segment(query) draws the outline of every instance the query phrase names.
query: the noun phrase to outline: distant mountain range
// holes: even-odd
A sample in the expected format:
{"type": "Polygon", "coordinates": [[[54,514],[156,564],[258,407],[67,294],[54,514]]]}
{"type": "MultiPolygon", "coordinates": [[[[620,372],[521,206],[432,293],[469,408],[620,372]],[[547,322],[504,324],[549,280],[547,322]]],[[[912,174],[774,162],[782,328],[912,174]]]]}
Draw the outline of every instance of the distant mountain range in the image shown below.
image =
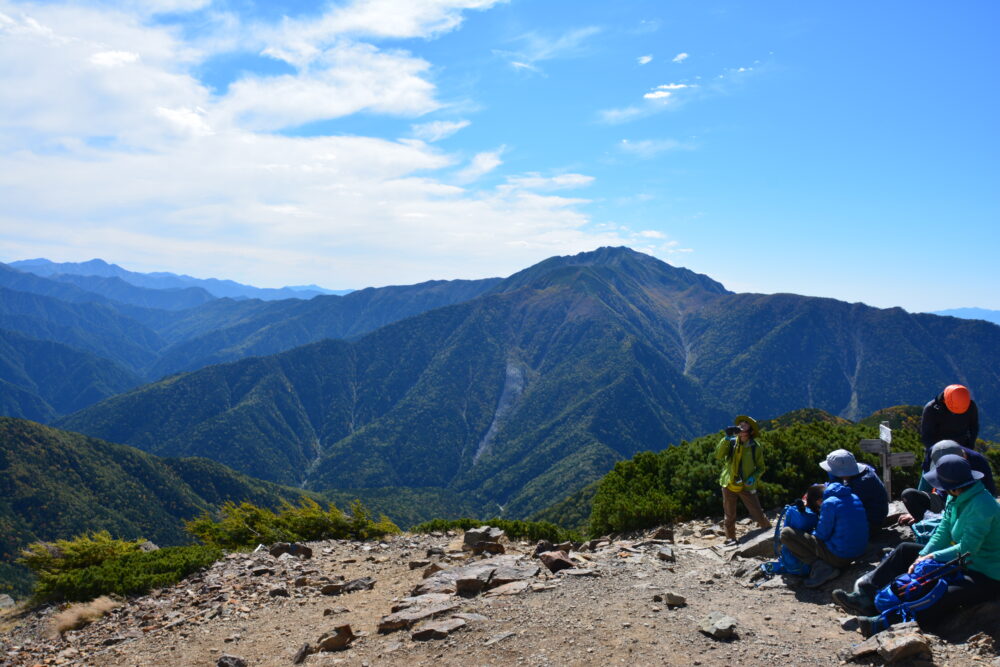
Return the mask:
{"type": "Polygon", "coordinates": [[[499,279],[472,281],[436,281],[410,286],[368,288],[342,296],[323,295],[308,299],[286,299],[278,301],[216,299],[199,287],[156,289],[131,285],[118,278],[69,276],[67,280],[46,278],[0,264],[0,338],[20,341],[0,363],[0,407],[6,415],[48,421],[129,388],[169,374],[254,355],[271,354],[314,341],[355,336],[424,311],[470,299],[490,289],[499,279]],[[64,367],[62,373],[78,387],[73,400],[50,401],[55,395],[68,395],[50,386],[54,359],[36,359],[46,343],[55,344],[64,367]]]}
{"type": "MultiPolygon", "coordinates": [[[[165,272],[140,273],[129,271],[117,265],[98,259],[77,263],[72,262],[58,263],[42,258],[11,262],[9,266],[19,270],[65,282],[76,282],[82,277],[116,278],[127,284],[155,290],[189,290],[194,287],[204,292],[211,298],[220,298],[274,300],[293,298],[306,299],[323,294],[347,294],[353,290],[328,290],[314,285],[277,288],[260,288],[242,284],[230,280],[210,279],[201,279],[165,272]]],[[[192,291],[189,298],[195,298],[192,291]]]]}
{"type": "Polygon", "coordinates": [[[949,316],[967,319],[978,319],[994,323],[1000,325],[1000,311],[980,308],[957,308],[948,310],[936,311],[933,314],[945,316],[949,316]]]}
{"type": "MultiPolygon", "coordinates": [[[[993,324],[787,294],[734,294],[709,278],[624,248],[604,248],[575,256],[553,258],[500,281],[426,286],[416,292],[425,296],[438,288],[459,291],[463,299],[424,311],[346,340],[325,340],[269,356],[247,358],[164,379],[90,406],[57,422],[60,427],[135,446],[163,456],[204,456],[264,479],[320,490],[354,491],[429,488],[491,514],[500,506],[510,516],[524,516],[562,499],[597,479],[619,460],[719,429],[740,412],[767,419],[801,408],[815,408],[853,421],[889,405],[919,405],[956,380],[971,386],[983,416],[983,437],[996,438],[1000,428],[1000,379],[992,371],[1000,360],[1000,328],[993,324]]],[[[304,311],[297,322],[283,310],[271,341],[288,339],[281,326],[295,331],[316,319],[304,311]]],[[[259,341],[250,323],[231,340],[259,341]]],[[[401,292],[385,292],[386,299],[405,298],[401,292]]]]}

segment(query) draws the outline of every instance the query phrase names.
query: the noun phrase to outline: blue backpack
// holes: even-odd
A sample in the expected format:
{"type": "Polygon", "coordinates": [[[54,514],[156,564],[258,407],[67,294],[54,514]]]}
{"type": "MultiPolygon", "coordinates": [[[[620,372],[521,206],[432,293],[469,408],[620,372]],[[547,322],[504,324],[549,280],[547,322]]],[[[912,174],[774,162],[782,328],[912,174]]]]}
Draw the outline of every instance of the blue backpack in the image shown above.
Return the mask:
{"type": "Polygon", "coordinates": [[[964,554],[945,564],[930,558],[917,563],[913,573],[905,573],[896,577],[894,581],[876,593],[874,603],[883,619],[889,622],[889,615],[898,613],[904,622],[915,620],[915,614],[930,607],[944,596],[950,584],[959,582],[963,577],[962,562],[968,554],[964,554]]]}
{"type": "Polygon", "coordinates": [[[808,576],[810,569],[810,565],[800,560],[780,543],[780,532],[783,524],[804,532],[811,532],[815,527],[818,521],[818,516],[809,509],[801,508],[796,504],[785,505],[776,522],[774,532],[774,549],[777,560],[772,562],[764,563],[761,567],[767,575],[786,574],[801,576],[808,576]]]}

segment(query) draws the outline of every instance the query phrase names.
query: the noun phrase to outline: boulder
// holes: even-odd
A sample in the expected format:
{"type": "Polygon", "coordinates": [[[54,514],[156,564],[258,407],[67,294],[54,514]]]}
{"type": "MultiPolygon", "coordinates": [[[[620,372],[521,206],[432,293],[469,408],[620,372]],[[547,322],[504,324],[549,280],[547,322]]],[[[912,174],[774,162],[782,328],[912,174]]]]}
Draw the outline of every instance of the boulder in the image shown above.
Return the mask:
{"type": "Polygon", "coordinates": [[[546,540],[540,540],[537,544],[533,553],[533,557],[539,558],[542,553],[552,551],[554,550],[554,545],[550,541],[546,540]]]}
{"type": "Polygon", "coordinates": [[[886,663],[890,664],[922,654],[930,655],[932,653],[929,640],[917,629],[904,629],[900,631],[892,630],[878,634],[878,641],[879,645],[877,651],[879,655],[886,663]]]}
{"type": "Polygon", "coordinates": [[[343,584],[343,593],[348,593],[366,590],[371,590],[374,588],[376,581],[369,577],[362,577],[364,578],[354,579],[343,584]]]}
{"type": "Polygon", "coordinates": [[[574,550],[574,543],[570,541],[566,541],[555,546],[554,550],[560,551],[564,551],[568,553],[574,550]]]}
{"type": "Polygon", "coordinates": [[[701,620],[699,627],[700,631],[717,640],[728,640],[734,638],[737,621],[733,618],[721,612],[713,611],[701,620]]]}
{"type": "Polygon", "coordinates": [[[546,567],[553,573],[566,569],[576,569],[576,563],[569,558],[568,554],[564,551],[559,550],[557,551],[547,551],[539,554],[539,558],[546,567]]]}
{"type": "Polygon", "coordinates": [[[470,596],[476,595],[485,590],[494,572],[497,568],[491,565],[485,565],[477,566],[476,565],[459,568],[460,572],[455,579],[456,592],[461,595],[470,596]]]}
{"type": "Polygon", "coordinates": [[[333,632],[324,634],[319,638],[317,648],[321,651],[338,651],[347,648],[353,641],[357,637],[353,634],[350,624],[346,624],[335,627],[333,632]]]}
{"type": "Polygon", "coordinates": [[[774,536],[772,531],[764,531],[749,538],[737,547],[736,555],[745,558],[760,558],[767,559],[775,557],[774,544],[774,536]]]}
{"type": "Polygon", "coordinates": [[[488,588],[496,588],[514,582],[531,579],[537,576],[540,571],[539,566],[532,564],[527,565],[501,566],[496,568],[488,584],[488,588]]]}
{"type": "Polygon", "coordinates": [[[460,618],[452,617],[451,618],[435,621],[424,622],[417,626],[411,634],[412,639],[418,641],[425,641],[435,639],[444,639],[452,632],[468,624],[465,620],[460,618]]]}
{"type": "Polygon", "coordinates": [[[0,594],[0,610],[8,609],[13,608],[16,604],[14,600],[9,595],[5,594],[0,594]]]}
{"type": "Polygon", "coordinates": [[[674,542],[674,533],[673,528],[665,526],[661,526],[652,534],[652,539],[663,540],[670,542],[674,542]]]}
{"type": "Polygon", "coordinates": [[[156,544],[148,540],[147,540],[139,546],[139,550],[143,552],[148,553],[156,551],[160,549],[156,544]]]}
{"type": "Polygon", "coordinates": [[[225,654],[220,656],[216,663],[217,667],[247,667],[247,662],[241,657],[225,654]]]}
{"type": "Polygon", "coordinates": [[[506,549],[498,542],[482,541],[475,544],[472,548],[473,554],[478,555],[485,553],[493,555],[504,554],[506,549]]]}
{"type": "Polygon", "coordinates": [[[469,550],[473,549],[476,545],[482,542],[490,542],[497,543],[505,534],[503,530],[490,526],[481,526],[481,527],[470,529],[465,532],[463,539],[463,549],[469,550]]]}
{"type": "Polygon", "coordinates": [[[426,568],[423,572],[422,575],[425,579],[445,569],[441,564],[435,562],[431,562],[426,568]]]}

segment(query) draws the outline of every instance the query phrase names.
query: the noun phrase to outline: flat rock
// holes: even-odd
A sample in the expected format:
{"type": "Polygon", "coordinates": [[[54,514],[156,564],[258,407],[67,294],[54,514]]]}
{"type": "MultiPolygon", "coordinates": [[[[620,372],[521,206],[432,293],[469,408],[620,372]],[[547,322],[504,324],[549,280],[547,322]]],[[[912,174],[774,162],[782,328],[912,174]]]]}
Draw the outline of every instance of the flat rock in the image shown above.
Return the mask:
{"type": "Polygon", "coordinates": [[[385,633],[411,627],[419,622],[452,612],[461,605],[457,602],[450,602],[409,609],[387,615],[379,621],[378,632],[385,633]]]}
{"type": "Polygon", "coordinates": [[[461,571],[455,579],[455,584],[457,593],[463,595],[476,595],[485,590],[494,572],[497,568],[492,565],[473,565],[459,568],[461,571]]]}
{"type": "Polygon", "coordinates": [[[514,595],[520,594],[527,590],[531,587],[531,582],[526,580],[521,581],[515,581],[490,589],[486,594],[488,597],[514,595]]]}
{"type": "Polygon", "coordinates": [[[700,631],[718,640],[727,640],[734,637],[737,621],[733,618],[721,612],[713,611],[701,620],[699,627],[700,631]]]}
{"type": "Polygon", "coordinates": [[[434,621],[427,621],[417,626],[411,634],[412,640],[422,641],[447,638],[450,633],[467,625],[467,622],[463,619],[455,617],[434,621]]]}
{"type": "Polygon", "coordinates": [[[764,531],[749,538],[744,542],[739,544],[735,553],[739,556],[745,558],[773,558],[775,554],[774,545],[774,536],[772,531],[764,531]]]}
{"type": "Polygon", "coordinates": [[[922,654],[931,654],[931,646],[929,640],[917,630],[909,629],[899,631],[891,630],[877,634],[878,647],[877,651],[880,657],[888,663],[893,663],[922,654]]]}
{"type": "Polygon", "coordinates": [[[412,596],[404,598],[395,603],[391,609],[393,613],[416,607],[423,607],[450,602],[453,596],[446,594],[442,594],[432,593],[418,596],[412,596]]]}
{"type": "Polygon", "coordinates": [[[489,582],[489,588],[496,588],[514,582],[531,579],[537,576],[540,571],[540,567],[533,564],[515,566],[501,566],[496,568],[489,582]]]}

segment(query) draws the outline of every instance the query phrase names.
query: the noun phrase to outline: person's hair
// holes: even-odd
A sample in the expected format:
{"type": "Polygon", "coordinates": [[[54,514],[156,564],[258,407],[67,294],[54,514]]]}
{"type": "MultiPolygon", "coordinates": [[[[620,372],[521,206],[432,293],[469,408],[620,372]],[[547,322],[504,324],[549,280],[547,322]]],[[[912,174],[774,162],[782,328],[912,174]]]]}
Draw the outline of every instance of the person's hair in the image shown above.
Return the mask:
{"type": "Polygon", "coordinates": [[[825,484],[819,483],[810,486],[806,491],[805,498],[806,505],[815,509],[818,505],[822,503],[823,494],[825,490],[825,484]]]}

